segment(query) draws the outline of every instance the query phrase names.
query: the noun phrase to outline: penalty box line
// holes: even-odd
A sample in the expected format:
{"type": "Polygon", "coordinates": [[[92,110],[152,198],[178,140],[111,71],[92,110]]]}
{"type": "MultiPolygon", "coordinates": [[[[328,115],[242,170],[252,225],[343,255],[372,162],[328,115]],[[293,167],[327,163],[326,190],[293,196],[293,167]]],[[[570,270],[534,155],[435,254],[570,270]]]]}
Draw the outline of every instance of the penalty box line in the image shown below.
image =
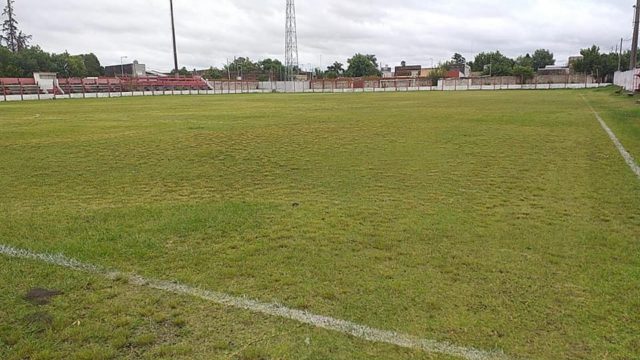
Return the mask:
{"type": "Polygon", "coordinates": [[[595,109],[591,105],[584,95],[580,94],[589,108],[593,113],[603,129],[608,135],[616,147],[627,164],[634,173],[640,180],[640,168],[633,157],[624,147],[613,131],[611,130],[603,119],[595,109]]]}
{"type": "Polygon", "coordinates": [[[134,274],[127,274],[119,271],[109,270],[95,265],[89,264],[57,254],[38,253],[5,245],[0,245],[0,254],[7,257],[37,261],[78,271],[102,276],[110,280],[125,279],[132,285],[150,288],[180,295],[185,295],[209,301],[224,306],[246,310],[256,313],[292,320],[304,324],[352,336],[364,340],[377,343],[383,343],[434,354],[440,354],[470,360],[478,360],[509,359],[502,351],[486,351],[473,348],[460,346],[447,342],[419,338],[414,336],[390,331],[377,329],[352,322],[315,314],[306,311],[289,308],[276,303],[268,303],[218,292],[205,290],[176,282],[147,278],[134,274]]]}

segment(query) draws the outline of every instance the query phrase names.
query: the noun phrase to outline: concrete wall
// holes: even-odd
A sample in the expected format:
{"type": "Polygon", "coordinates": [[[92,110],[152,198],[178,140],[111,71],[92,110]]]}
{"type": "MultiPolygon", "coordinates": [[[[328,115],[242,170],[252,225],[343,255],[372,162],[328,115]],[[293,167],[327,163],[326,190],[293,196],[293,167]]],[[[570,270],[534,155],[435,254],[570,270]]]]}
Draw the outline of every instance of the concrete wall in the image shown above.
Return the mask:
{"type": "MultiPolygon", "coordinates": [[[[440,91],[521,90],[581,89],[610,86],[611,84],[586,83],[566,84],[531,84],[473,85],[470,79],[461,79],[456,85],[445,84],[443,80],[436,86],[378,87],[352,88],[330,88],[320,89],[310,88],[309,82],[296,82],[295,93],[352,93],[385,92],[440,91]]],[[[294,93],[293,83],[284,84],[284,82],[265,82],[259,84],[261,88],[240,88],[234,89],[233,87],[213,90],[205,90],[145,91],[101,93],[82,93],[58,95],[48,94],[24,95],[0,95],[0,102],[6,101],[66,99],[113,98],[139,96],[204,95],[249,94],[260,93],[283,92],[294,93]]]]}
{"type": "MultiPolygon", "coordinates": [[[[522,82],[520,77],[512,76],[497,76],[495,77],[478,77],[458,79],[448,79],[444,80],[444,86],[449,87],[462,86],[460,87],[473,86],[503,86],[520,85],[522,82]]],[[[528,84],[532,85],[541,84],[591,84],[595,83],[595,79],[592,76],[584,74],[568,74],[566,75],[537,75],[533,78],[525,81],[525,85],[528,84]]]]}
{"type": "Polygon", "coordinates": [[[258,82],[258,89],[262,90],[280,92],[305,92],[310,89],[310,81],[291,81],[287,82],[283,81],[274,81],[272,82],[258,82]]]}
{"type": "Polygon", "coordinates": [[[634,92],[638,90],[639,82],[640,68],[635,70],[631,70],[624,72],[616,72],[614,76],[614,84],[623,88],[627,91],[634,92]]]}

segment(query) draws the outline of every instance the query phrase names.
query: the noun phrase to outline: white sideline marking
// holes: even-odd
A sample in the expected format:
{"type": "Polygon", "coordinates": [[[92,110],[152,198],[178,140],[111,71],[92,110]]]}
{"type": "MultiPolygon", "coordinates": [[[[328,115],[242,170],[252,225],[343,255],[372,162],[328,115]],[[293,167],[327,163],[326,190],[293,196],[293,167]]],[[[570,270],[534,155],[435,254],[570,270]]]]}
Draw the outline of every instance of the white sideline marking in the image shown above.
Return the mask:
{"type": "Polygon", "coordinates": [[[34,260],[75,270],[104,276],[109,279],[125,278],[133,285],[142,286],[182,295],[187,295],[210,301],[222,305],[292,320],[305,324],[349,335],[372,342],[385,343],[411,349],[424,351],[428,353],[442,354],[472,360],[507,359],[506,355],[500,351],[489,352],[469,347],[458,346],[447,342],[423,339],[409,335],[377,329],[347,321],[314,314],[305,311],[293,309],[274,303],[266,303],[222,293],[205,290],[174,282],[144,278],[137,275],[107,270],[95,265],[87,264],[60,254],[47,254],[37,253],[0,244],[0,253],[8,257],[34,260]]]}
{"type": "Polygon", "coordinates": [[[640,168],[633,157],[624,147],[617,137],[613,132],[607,125],[599,114],[591,105],[585,97],[581,95],[583,99],[594,114],[596,118],[599,122],[601,126],[608,135],[628,165],[640,180],[640,168]]]}

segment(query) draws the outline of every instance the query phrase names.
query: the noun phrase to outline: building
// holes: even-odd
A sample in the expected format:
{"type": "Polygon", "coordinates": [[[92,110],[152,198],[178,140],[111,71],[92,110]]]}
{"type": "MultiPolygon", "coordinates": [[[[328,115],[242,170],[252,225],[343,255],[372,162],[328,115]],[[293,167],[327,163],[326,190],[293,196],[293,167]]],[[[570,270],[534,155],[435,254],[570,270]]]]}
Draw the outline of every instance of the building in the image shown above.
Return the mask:
{"type": "Polygon", "coordinates": [[[105,67],[105,75],[108,77],[126,76],[131,77],[146,77],[146,64],[140,64],[137,60],[132,63],[128,64],[111,65],[105,67]]]}
{"type": "Polygon", "coordinates": [[[420,72],[419,77],[424,78],[426,78],[430,76],[433,71],[437,70],[437,68],[422,68],[420,72]]]}
{"type": "Polygon", "coordinates": [[[453,64],[449,66],[450,70],[448,73],[452,75],[447,77],[456,78],[467,78],[471,76],[471,70],[470,66],[465,63],[463,64],[453,64]]]}
{"type": "Polygon", "coordinates": [[[386,65],[382,67],[381,68],[382,77],[384,78],[392,78],[394,75],[393,70],[390,66],[386,65]]]}
{"type": "Polygon", "coordinates": [[[421,73],[422,67],[421,65],[405,65],[401,66],[396,66],[395,69],[395,77],[419,77],[421,73]]]}

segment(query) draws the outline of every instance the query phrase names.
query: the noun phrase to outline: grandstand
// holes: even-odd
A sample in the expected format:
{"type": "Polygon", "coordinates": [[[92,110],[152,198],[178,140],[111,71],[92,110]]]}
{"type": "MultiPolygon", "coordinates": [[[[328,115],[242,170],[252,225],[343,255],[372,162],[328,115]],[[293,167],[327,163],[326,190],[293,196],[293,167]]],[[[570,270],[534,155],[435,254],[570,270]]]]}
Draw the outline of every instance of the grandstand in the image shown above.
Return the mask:
{"type": "Polygon", "coordinates": [[[30,95],[45,94],[46,92],[41,89],[36,82],[34,78],[0,78],[0,92],[3,96],[12,95],[30,95]]]}
{"type": "Polygon", "coordinates": [[[107,93],[141,91],[178,91],[191,90],[195,91],[204,90],[214,90],[202,77],[162,77],[154,76],[150,77],[78,78],[62,78],[58,77],[55,81],[45,84],[36,81],[37,75],[32,78],[0,78],[0,94],[4,96],[15,95],[31,95],[50,94],[54,95],[75,94],[107,93]]]}

